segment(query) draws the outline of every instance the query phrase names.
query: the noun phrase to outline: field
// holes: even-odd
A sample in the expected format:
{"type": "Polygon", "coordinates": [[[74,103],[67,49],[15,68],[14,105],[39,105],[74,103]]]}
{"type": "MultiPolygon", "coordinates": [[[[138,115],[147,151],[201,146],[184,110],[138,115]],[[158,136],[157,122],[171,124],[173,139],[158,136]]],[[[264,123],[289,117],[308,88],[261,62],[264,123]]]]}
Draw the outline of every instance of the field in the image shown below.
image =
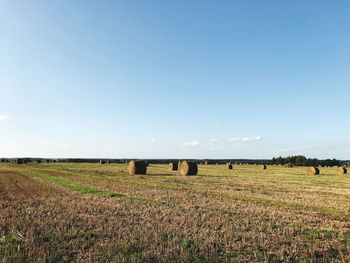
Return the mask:
{"type": "Polygon", "coordinates": [[[320,168],[321,175],[307,175],[307,167],[286,168],[281,166],[268,166],[266,170],[260,170],[258,166],[234,166],[233,170],[227,170],[224,165],[199,165],[199,175],[183,177],[169,171],[167,165],[150,164],[146,175],[129,176],[125,164],[100,165],[95,164],[50,163],[18,165],[5,163],[0,165],[0,262],[214,262],[350,262],[350,175],[338,175],[335,168],[320,168]]]}

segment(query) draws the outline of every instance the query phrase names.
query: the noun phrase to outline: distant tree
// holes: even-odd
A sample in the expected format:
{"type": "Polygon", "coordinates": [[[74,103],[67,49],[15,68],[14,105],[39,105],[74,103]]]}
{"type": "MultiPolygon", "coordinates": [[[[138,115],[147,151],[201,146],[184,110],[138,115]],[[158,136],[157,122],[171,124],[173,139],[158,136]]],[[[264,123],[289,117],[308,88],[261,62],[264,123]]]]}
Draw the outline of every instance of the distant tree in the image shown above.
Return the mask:
{"type": "Polygon", "coordinates": [[[293,164],[297,166],[301,166],[305,165],[306,159],[307,161],[306,157],[302,156],[297,156],[295,160],[295,164],[293,164]]]}
{"type": "Polygon", "coordinates": [[[301,155],[297,156],[290,156],[283,158],[284,157],[272,158],[272,159],[270,163],[273,164],[285,164],[290,163],[296,166],[320,166],[318,165],[327,166],[336,166],[341,164],[342,163],[338,160],[334,159],[333,160],[329,159],[323,160],[321,161],[315,158],[310,158],[308,159],[304,156],[301,155]]]}
{"type": "Polygon", "coordinates": [[[280,155],[280,157],[278,157],[276,161],[278,163],[275,163],[281,165],[285,163],[284,158],[283,159],[280,155]]]}

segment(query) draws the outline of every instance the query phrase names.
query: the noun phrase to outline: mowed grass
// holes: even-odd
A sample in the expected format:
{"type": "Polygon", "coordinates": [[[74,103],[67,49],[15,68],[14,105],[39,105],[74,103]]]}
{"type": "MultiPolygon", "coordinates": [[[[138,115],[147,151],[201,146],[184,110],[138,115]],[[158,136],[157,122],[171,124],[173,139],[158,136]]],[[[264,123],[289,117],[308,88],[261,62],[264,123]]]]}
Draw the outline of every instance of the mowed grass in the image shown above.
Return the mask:
{"type": "Polygon", "coordinates": [[[148,199],[144,198],[141,198],[129,196],[114,192],[102,190],[87,186],[73,183],[61,178],[55,177],[45,174],[37,172],[29,171],[25,172],[29,174],[47,181],[75,191],[80,191],[78,192],[86,193],[108,197],[115,197],[132,200],[142,201],[146,201],[148,199]]]}
{"type": "Polygon", "coordinates": [[[254,165],[234,165],[233,170],[225,169],[225,165],[199,165],[198,176],[181,177],[176,171],[168,171],[167,165],[152,164],[148,167],[147,175],[128,175],[125,164],[113,164],[109,165],[60,163],[50,164],[43,163],[22,165],[0,164],[0,258],[4,258],[6,262],[38,261],[43,262],[80,261],[91,262],[270,262],[348,262],[350,241],[349,222],[350,216],[350,175],[338,175],[335,168],[320,168],[321,175],[308,175],[306,167],[287,168],[280,166],[268,166],[266,171],[254,165]]]}

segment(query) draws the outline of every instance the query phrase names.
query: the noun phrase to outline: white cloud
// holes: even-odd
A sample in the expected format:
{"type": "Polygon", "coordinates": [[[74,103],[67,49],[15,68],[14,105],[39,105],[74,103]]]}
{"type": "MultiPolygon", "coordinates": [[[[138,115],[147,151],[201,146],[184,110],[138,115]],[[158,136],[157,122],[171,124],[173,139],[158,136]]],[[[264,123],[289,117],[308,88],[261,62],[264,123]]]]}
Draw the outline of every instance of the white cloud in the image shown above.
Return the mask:
{"type": "Polygon", "coordinates": [[[210,142],[214,144],[216,144],[220,142],[221,141],[217,138],[212,138],[214,139],[210,139],[210,142]]]}
{"type": "Polygon", "coordinates": [[[7,119],[8,119],[8,115],[0,115],[0,123],[7,119]]]}
{"type": "Polygon", "coordinates": [[[183,145],[184,147],[189,148],[194,148],[198,146],[199,144],[199,142],[195,140],[194,140],[190,142],[184,142],[183,145]]]}
{"type": "Polygon", "coordinates": [[[147,143],[155,143],[157,140],[155,138],[151,138],[151,139],[144,141],[147,143]]]}
{"type": "Polygon", "coordinates": [[[260,136],[255,136],[257,137],[252,137],[248,138],[250,137],[234,138],[230,138],[229,141],[232,142],[248,142],[261,141],[262,139],[262,137],[260,136]]]}

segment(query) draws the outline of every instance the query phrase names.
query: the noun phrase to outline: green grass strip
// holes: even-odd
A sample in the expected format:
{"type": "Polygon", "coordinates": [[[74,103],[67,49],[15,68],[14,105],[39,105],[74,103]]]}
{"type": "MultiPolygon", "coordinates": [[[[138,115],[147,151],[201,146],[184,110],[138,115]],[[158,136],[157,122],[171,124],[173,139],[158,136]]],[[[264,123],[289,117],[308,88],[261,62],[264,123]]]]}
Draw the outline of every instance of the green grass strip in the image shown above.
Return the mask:
{"type": "Polygon", "coordinates": [[[154,183],[142,182],[134,180],[128,180],[120,178],[117,178],[109,174],[103,175],[93,175],[81,172],[75,172],[67,170],[48,169],[44,169],[44,171],[48,171],[73,175],[91,178],[104,179],[119,182],[132,184],[143,185],[158,188],[170,189],[181,190],[185,188],[183,187],[174,185],[162,184],[154,183]]]}
{"type": "Polygon", "coordinates": [[[151,201],[151,199],[146,198],[129,196],[115,192],[105,191],[87,186],[70,182],[62,178],[56,177],[41,173],[25,170],[26,173],[34,176],[44,180],[61,186],[68,189],[80,192],[92,194],[107,197],[117,197],[121,199],[133,200],[138,201],[151,201]]]}

